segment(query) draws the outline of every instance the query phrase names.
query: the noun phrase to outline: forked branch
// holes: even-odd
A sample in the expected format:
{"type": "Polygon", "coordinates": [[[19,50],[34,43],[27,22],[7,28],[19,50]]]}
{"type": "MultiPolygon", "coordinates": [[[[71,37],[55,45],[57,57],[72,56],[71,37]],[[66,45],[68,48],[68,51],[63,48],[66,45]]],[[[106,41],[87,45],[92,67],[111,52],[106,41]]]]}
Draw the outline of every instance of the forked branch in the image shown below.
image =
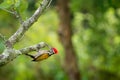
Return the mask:
{"type": "Polygon", "coordinates": [[[16,50],[13,48],[16,43],[20,40],[25,33],[32,25],[33,24],[36,22],[42,13],[46,8],[47,7],[48,7],[51,2],[51,0],[43,0],[39,7],[37,9],[31,17],[25,21],[21,22],[21,24],[18,30],[7,40],[6,41],[5,46],[6,44],[6,48],[0,56],[0,66],[2,66],[8,63],[14,59],[18,56],[22,54],[28,53],[32,51],[35,51],[36,50],[44,47],[48,45],[47,44],[43,42],[40,43],[32,46],[29,46],[29,47],[18,50],[16,50]]]}

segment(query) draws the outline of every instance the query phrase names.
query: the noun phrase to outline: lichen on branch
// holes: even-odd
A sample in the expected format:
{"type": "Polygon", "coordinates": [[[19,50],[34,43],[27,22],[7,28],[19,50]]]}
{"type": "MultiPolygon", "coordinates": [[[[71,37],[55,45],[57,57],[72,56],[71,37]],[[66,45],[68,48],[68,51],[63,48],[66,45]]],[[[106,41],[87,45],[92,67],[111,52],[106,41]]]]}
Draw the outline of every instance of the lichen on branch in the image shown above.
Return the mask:
{"type": "MultiPolygon", "coordinates": [[[[6,49],[4,50],[2,54],[0,54],[0,66],[3,66],[8,63],[15,59],[16,57],[22,54],[28,53],[34,51],[35,51],[46,46],[47,46],[47,44],[43,42],[39,43],[35,45],[24,48],[23,48],[19,50],[14,49],[14,45],[18,42],[19,42],[19,41],[25,33],[32,25],[33,24],[37,21],[40,16],[46,8],[47,7],[48,7],[51,2],[51,0],[43,0],[39,7],[37,9],[32,16],[25,21],[22,22],[18,30],[7,40],[6,39],[5,46],[6,44],[6,49]]],[[[20,16],[19,18],[21,18],[20,16]]]]}

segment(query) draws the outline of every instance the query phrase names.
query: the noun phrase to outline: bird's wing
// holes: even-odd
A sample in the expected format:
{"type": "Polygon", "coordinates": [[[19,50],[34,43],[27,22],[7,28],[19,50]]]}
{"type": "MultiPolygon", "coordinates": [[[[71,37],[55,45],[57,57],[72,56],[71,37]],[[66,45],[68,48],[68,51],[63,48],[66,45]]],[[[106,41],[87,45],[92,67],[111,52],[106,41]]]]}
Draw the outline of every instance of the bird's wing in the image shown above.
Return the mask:
{"type": "Polygon", "coordinates": [[[48,53],[48,51],[46,50],[41,50],[34,55],[35,57],[36,58],[42,55],[43,54],[48,53]]]}
{"type": "Polygon", "coordinates": [[[49,57],[49,54],[47,53],[43,54],[42,54],[36,57],[33,61],[40,61],[45,59],[49,57]]]}

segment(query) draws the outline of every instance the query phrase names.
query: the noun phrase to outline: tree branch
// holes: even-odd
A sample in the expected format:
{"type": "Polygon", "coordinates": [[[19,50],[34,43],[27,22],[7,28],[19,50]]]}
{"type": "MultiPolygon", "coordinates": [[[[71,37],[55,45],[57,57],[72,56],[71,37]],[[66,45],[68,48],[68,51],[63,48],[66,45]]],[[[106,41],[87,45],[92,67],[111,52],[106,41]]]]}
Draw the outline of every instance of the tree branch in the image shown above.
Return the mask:
{"type": "Polygon", "coordinates": [[[43,42],[41,42],[35,45],[24,48],[23,48],[19,50],[22,54],[26,54],[33,51],[38,51],[38,50],[47,46],[47,44],[43,42]]]}
{"type": "Polygon", "coordinates": [[[14,44],[15,44],[19,41],[26,31],[30,28],[32,24],[36,22],[42,13],[46,8],[49,4],[51,0],[43,0],[42,4],[41,4],[32,16],[33,17],[31,17],[25,21],[21,23],[20,28],[7,40],[6,41],[5,46],[6,44],[6,49],[4,50],[2,54],[0,54],[0,66],[2,66],[10,62],[18,56],[22,54],[28,53],[32,51],[36,51],[40,49],[41,48],[46,47],[44,46],[48,46],[46,43],[42,42],[38,44],[31,46],[18,50],[13,49],[14,44]]]}
{"type": "Polygon", "coordinates": [[[35,45],[24,48],[20,49],[21,50],[9,49],[5,49],[4,51],[0,56],[0,66],[2,66],[8,63],[14,59],[18,56],[22,54],[31,53],[29,52],[36,51],[47,46],[47,44],[43,42],[39,42],[41,43],[35,45]]]}
{"type": "Polygon", "coordinates": [[[5,49],[4,51],[0,56],[0,66],[2,66],[6,64],[14,59],[19,55],[22,54],[19,50],[9,49],[5,49]]]}
{"type": "Polygon", "coordinates": [[[47,6],[48,4],[49,6],[49,2],[52,0],[43,0],[42,4],[41,4],[32,16],[33,17],[31,17],[22,23],[19,29],[6,41],[6,47],[10,47],[9,48],[13,47],[14,44],[20,40],[20,39],[24,34],[31,26],[34,22],[36,22],[41,14],[45,9],[47,6]]]}

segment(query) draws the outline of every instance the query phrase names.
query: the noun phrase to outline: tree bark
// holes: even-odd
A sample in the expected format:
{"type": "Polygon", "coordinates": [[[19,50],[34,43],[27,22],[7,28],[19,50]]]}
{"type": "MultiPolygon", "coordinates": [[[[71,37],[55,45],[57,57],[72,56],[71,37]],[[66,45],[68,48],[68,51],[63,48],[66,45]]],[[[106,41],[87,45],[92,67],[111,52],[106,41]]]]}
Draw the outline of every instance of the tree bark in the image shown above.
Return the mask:
{"type": "Polygon", "coordinates": [[[71,22],[72,24],[71,13],[69,7],[69,0],[58,0],[57,3],[57,9],[60,21],[60,26],[58,32],[61,42],[62,43],[65,50],[65,57],[64,68],[67,74],[68,74],[69,80],[80,80],[80,74],[77,62],[77,59],[74,48],[73,47],[72,41],[71,39],[72,35],[71,22]]]}
{"type": "Polygon", "coordinates": [[[5,46],[6,44],[6,47],[2,54],[0,54],[0,67],[5,65],[6,64],[10,62],[20,55],[23,54],[33,51],[37,51],[36,50],[41,48],[47,46],[47,44],[43,42],[35,45],[34,46],[30,46],[26,48],[24,48],[20,50],[13,49],[15,48],[13,46],[18,42],[19,42],[19,40],[23,37],[25,33],[32,25],[33,24],[36,22],[44,10],[48,7],[52,0],[43,0],[39,7],[37,9],[32,16],[25,21],[21,21],[21,17],[20,16],[15,10],[15,12],[11,12],[16,16],[18,16],[19,19],[21,24],[18,30],[7,40],[6,41],[5,46]]]}

